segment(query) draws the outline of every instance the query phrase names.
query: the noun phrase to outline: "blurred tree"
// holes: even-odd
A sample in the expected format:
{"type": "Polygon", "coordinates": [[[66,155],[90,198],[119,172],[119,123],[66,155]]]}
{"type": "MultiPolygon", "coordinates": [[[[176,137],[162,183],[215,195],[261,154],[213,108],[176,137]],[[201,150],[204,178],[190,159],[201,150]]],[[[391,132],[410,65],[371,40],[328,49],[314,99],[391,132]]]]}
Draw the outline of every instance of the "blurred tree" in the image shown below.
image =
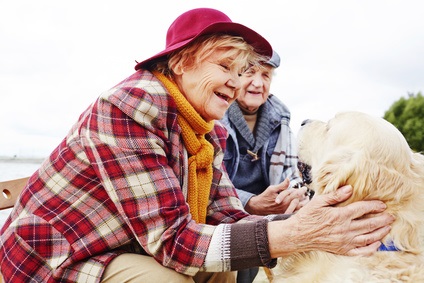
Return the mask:
{"type": "Polygon", "coordinates": [[[412,149],[418,152],[424,152],[424,98],[420,91],[418,94],[409,93],[407,98],[403,97],[393,103],[391,107],[384,113],[384,118],[395,126],[405,137],[412,149]]]}

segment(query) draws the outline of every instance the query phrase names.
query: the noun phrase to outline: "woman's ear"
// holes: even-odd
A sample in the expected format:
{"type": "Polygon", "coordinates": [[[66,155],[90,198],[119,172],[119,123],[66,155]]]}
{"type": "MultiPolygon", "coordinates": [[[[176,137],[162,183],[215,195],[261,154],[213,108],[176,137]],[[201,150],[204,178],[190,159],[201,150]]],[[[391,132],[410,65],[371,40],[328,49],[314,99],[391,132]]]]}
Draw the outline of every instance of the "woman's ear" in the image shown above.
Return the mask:
{"type": "Polygon", "coordinates": [[[172,69],[173,74],[177,75],[178,76],[182,75],[184,73],[184,69],[182,65],[183,64],[176,64],[172,69]]]}

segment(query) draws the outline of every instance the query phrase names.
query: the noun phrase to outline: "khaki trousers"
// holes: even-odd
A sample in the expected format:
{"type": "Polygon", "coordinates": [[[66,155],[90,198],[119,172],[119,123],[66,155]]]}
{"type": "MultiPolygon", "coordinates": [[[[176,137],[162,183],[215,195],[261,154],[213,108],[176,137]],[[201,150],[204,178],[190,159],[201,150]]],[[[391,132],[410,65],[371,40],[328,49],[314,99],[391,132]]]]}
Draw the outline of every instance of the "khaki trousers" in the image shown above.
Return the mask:
{"type": "Polygon", "coordinates": [[[214,273],[200,272],[193,277],[179,273],[169,268],[164,267],[151,257],[137,254],[126,253],[119,256],[112,260],[106,268],[102,278],[101,283],[142,283],[140,282],[166,283],[236,283],[236,272],[220,272],[214,273]]]}

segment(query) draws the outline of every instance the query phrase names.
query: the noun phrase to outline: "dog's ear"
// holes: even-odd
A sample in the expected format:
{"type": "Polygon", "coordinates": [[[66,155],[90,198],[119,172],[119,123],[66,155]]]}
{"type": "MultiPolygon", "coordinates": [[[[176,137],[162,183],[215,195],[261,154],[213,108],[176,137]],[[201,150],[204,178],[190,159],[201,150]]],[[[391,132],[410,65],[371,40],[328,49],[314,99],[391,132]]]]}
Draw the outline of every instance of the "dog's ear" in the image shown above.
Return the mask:
{"type": "Polygon", "coordinates": [[[348,148],[344,147],[345,148],[338,148],[331,151],[325,156],[321,163],[316,166],[312,166],[313,185],[313,189],[320,194],[331,192],[344,185],[348,184],[348,181],[358,168],[358,161],[357,163],[359,153],[348,148]]]}
{"type": "Polygon", "coordinates": [[[370,165],[363,151],[355,151],[346,147],[342,147],[333,149],[318,166],[312,166],[313,185],[312,188],[319,194],[331,192],[336,190],[342,186],[347,185],[351,185],[354,189],[353,195],[346,203],[358,200],[357,194],[362,195],[363,196],[358,198],[361,199],[372,184],[370,184],[371,180],[366,175],[358,175],[365,172],[372,174],[373,166],[370,165]]]}
{"type": "Polygon", "coordinates": [[[391,201],[395,198],[399,198],[399,193],[405,198],[410,196],[411,192],[406,189],[405,177],[402,177],[402,173],[393,168],[389,168],[383,163],[370,157],[370,153],[365,150],[353,150],[346,147],[339,147],[330,152],[323,161],[317,168],[312,168],[312,175],[315,183],[313,188],[318,194],[332,192],[345,185],[351,185],[353,188],[352,196],[344,204],[359,200],[378,199],[386,202],[391,201]]]}

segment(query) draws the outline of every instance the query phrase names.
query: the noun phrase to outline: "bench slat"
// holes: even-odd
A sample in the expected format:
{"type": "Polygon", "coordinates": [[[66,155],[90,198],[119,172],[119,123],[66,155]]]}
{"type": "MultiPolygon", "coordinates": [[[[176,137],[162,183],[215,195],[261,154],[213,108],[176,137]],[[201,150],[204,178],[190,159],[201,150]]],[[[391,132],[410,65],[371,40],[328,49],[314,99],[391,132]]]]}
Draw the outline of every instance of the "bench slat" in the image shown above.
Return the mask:
{"type": "Polygon", "coordinates": [[[21,192],[25,186],[28,181],[29,177],[25,177],[23,178],[17,179],[0,182],[0,210],[9,208],[14,206],[21,192]]]}

